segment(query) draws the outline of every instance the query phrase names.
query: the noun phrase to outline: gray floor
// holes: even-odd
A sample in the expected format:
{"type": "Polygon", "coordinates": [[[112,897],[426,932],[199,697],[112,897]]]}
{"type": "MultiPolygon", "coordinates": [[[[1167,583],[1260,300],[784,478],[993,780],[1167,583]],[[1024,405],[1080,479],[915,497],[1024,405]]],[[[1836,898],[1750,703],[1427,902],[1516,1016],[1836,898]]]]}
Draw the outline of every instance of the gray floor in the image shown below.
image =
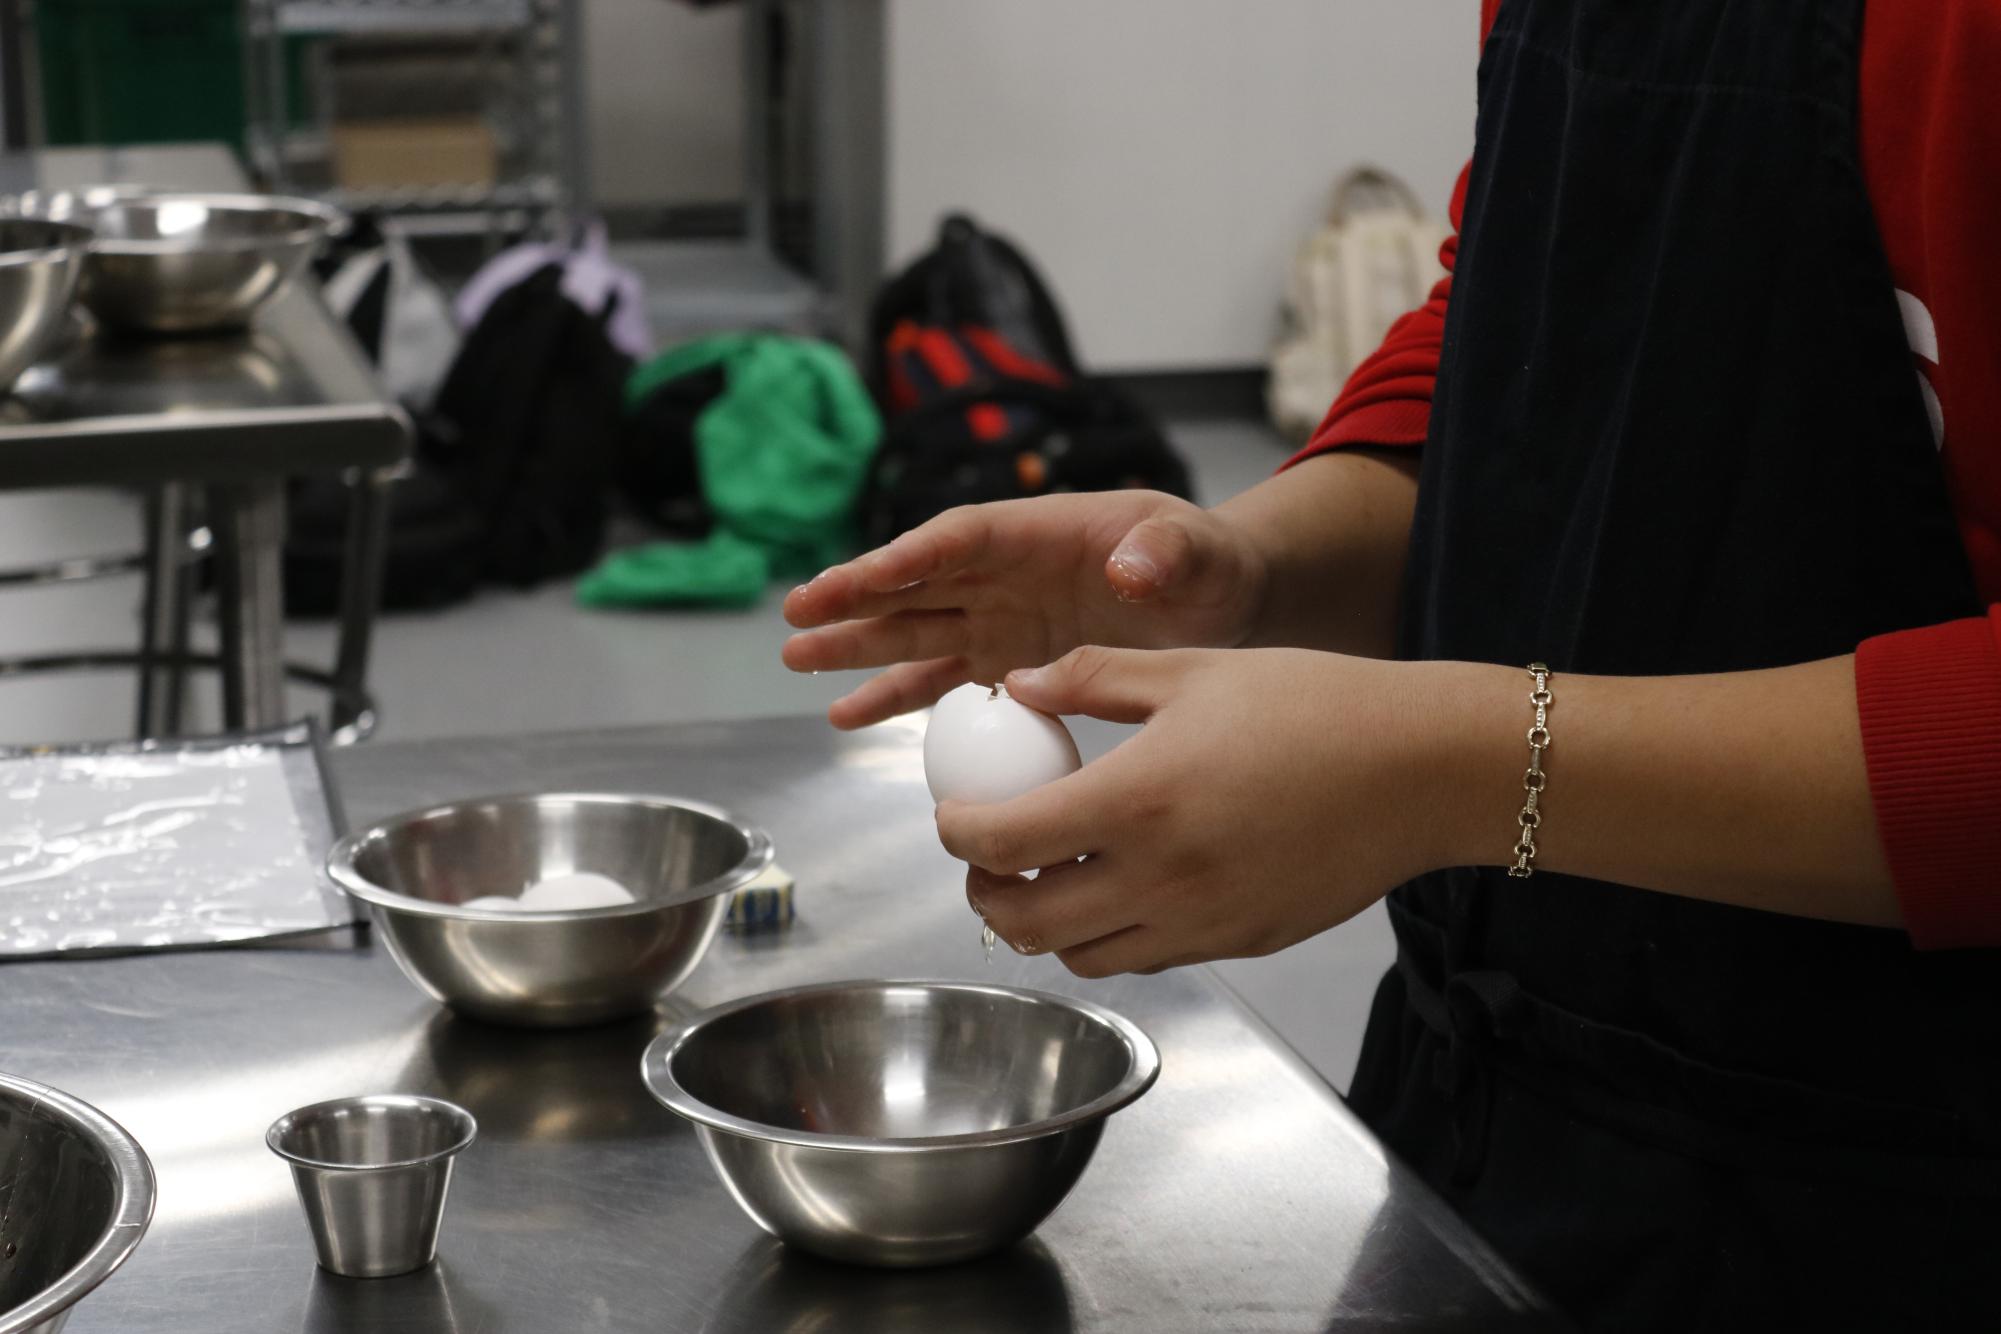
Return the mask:
{"type": "MultiPolygon", "coordinates": [[[[382,739],[405,739],[819,712],[853,684],[843,673],[801,678],[780,667],[777,650],[788,632],[778,614],[779,588],[751,612],[608,613],[578,609],[564,583],[525,593],[487,591],[470,603],[435,615],[386,617],[380,628],[372,676],[383,714],[382,739]]],[[[1348,1080],[1370,995],[1390,953],[1388,929],[1379,907],[1348,925],[1270,959],[1231,962],[1219,970],[1284,1037],[1339,1088],[1348,1080]]],[[[35,589],[0,589],[0,655],[89,647],[131,647],[137,632],[137,582],[119,580],[35,589]]],[[[134,547],[138,539],[138,509],[132,498],[106,491],[0,492],[0,566],[134,547]]],[[[122,736],[131,726],[132,688],[125,676],[105,675],[0,680],[0,745],[122,736]]],[[[1182,423],[1174,435],[1191,459],[1202,499],[1218,501],[1266,477],[1285,454],[1278,439],[1253,423],[1182,423]]],[[[299,624],[290,629],[287,648],[296,660],[330,660],[333,634],[325,625],[299,624]]],[[[1090,726],[1082,734],[1087,753],[1116,742],[1116,729],[1090,726]]],[[[318,698],[302,694],[294,701],[300,712],[321,707],[318,698]]],[[[197,717],[214,718],[212,702],[197,700],[197,717]]]]}

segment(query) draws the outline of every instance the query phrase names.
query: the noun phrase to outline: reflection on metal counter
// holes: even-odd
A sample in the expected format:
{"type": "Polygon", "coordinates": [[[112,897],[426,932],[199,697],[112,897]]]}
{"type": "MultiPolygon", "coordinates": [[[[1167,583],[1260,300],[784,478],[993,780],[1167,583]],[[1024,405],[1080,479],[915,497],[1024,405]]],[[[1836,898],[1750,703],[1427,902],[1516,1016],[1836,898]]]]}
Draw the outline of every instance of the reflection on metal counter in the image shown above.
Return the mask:
{"type": "Polygon", "coordinates": [[[424,1089],[464,1107],[478,1120],[483,1141],[530,1141],[553,1144],[596,1141],[609,1143],[642,1138],[659,1127],[661,1110],[639,1079],[606,1079],[604,1074],[634,1060],[664,1026],[694,1013],[684,1001],[669,996],[659,1012],[577,1029],[537,1030],[498,1027],[440,1010],[433,1013],[393,1083],[399,1088],[424,1089]]]}
{"type": "Polygon", "coordinates": [[[442,1259],[427,1267],[406,1275],[377,1279],[348,1279],[315,1266],[309,1278],[298,1276],[308,1291],[299,1334],[352,1334],[356,1331],[369,1331],[373,1334],[468,1334],[497,1327],[495,1313],[457,1288],[450,1272],[450,1260],[442,1259]]]}
{"type": "Polygon", "coordinates": [[[992,1257],[942,1269],[894,1270],[864,1269],[818,1260],[767,1238],[746,1245],[726,1276],[724,1299],[700,1327],[702,1334],[820,1334],[824,1331],[866,1331],[873,1334],[1062,1334],[1077,1328],[1073,1307],[1091,1310],[1089,1295],[1080,1292],[1073,1304],[1072,1278],[1049,1248],[1033,1238],[992,1257]]]}

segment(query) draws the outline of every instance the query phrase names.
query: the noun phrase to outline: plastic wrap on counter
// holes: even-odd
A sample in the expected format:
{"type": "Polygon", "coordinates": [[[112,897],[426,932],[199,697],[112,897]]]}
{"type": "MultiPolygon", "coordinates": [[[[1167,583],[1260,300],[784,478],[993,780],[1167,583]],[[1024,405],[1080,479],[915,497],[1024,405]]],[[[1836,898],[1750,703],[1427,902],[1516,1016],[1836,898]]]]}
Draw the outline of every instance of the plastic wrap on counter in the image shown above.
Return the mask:
{"type": "Polygon", "coordinates": [[[0,960],[204,947],[328,930],[354,921],[353,903],[326,879],[322,865],[340,824],[337,804],[324,780],[316,732],[306,723],[267,732],[208,740],[0,749],[0,960]]]}

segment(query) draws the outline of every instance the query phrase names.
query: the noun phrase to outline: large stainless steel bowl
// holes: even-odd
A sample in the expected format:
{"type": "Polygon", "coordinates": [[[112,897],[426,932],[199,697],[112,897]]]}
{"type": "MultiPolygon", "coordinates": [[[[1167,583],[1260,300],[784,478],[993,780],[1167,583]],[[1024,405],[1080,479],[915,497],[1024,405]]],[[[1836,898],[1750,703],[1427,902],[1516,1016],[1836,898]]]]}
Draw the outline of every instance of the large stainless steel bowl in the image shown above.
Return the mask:
{"type": "Polygon", "coordinates": [[[11,387],[16,379],[57,342],[65,330],[91,234],[90,228],[71,223],[32,218],[0,218],[0,393],[11,387]]]}
{"type": "Polygon", "coordinates": [[[156,1188],[150,1162],[135,1140],[101,1112],[74,1097],[33,1081],[0,1074],[0,1334],[57,1334],[72,1307],[123,1263],[142,1238],[152,1215],[156,1188]]]}
{"type": "Polygon", "coordinates": [[[170,193],[87,192],[69,204],[71,214],[96,232],[83,266],[79,298],[106,327],[164,334],[235,328],[247,323],[258,306],[278,293],[302,271],[329,230],[339,225],[340,214],[314,201],[273,196],[170,193]]]}
{"type": "Polygon", "coordinates": [[[401,815],[342,840],[329,855],[328,870],[335,882],[370,906],[375,927],[410,980],[458,1013],[491,1022],[546,1028],[594,1023],[644,1011],[687,978],[708,948],[727,908],[728,895],[757,877],[771,862],[769,837],[712,806],[668,797],[557,793],[478,798],[401,815]],[[464,908],[464,902],[487,895],[515,895],[540,879],[572,872],[594,872],[618,880],[639,899],[633,905],[581,910],[529,912],[464,908]]]}
{"type": "Polygon", "coordinates": [[[1107,1117],[1143,1094],[1159,1074],[1158,1052],[1140,1028],[1100,1006],[1039,992],[973,983],[857,981],[798,988],[722,1005],[660,1035],[642,1057],[642,1078],[657,1099],[695,1124],[703,1146],[733,1196],[758,1224],[787,1243],[835,1260],[886,1266],[931,1265],[971,1259],[1029,1235],[1066,1195],[1091,1158],[1107,1117]]]}

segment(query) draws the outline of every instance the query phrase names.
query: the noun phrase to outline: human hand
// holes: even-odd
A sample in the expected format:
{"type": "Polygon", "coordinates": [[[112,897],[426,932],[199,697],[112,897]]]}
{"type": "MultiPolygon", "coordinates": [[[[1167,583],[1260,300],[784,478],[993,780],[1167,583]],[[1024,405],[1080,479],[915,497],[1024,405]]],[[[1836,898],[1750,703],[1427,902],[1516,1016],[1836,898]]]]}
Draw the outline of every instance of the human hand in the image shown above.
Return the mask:
{"type": "Polygon", "coordinates": [[[1146,725],[1116,749],[1076,773],[1004,804],[942,803],[936,821],[946,849],[969,863],[967,898],[999,936],[1022,953],[1055,953],[1073,973],[1094,977],[1274,952],[1345,920],[1412,875],[1445,864],[1457,832],[1442,815],[1456,808],[1449,733],[1435,706],[1456,664],[1398,663],[1290,649],[1154,652],[1084,648],[1039,671],[1013,671],[1005,681],[1011,695],[1032,708],[1146,725]]]}
{"type": "Polygon", "coordinates": [[[1156,492],[1121,491],[1050,496],[957,508],[852,561],[830,569],[786,597],[785,618],[800,630],[784,647],[783,660],[794,671],[888,668],[830,707],[829,719],[837,728],[860,728],[933,703],[947,691],[969,681],[992,683],[1014,668],[1039,666],[1083,644],[1147,647],[1235,645],[1248,633],[1264,593],[1264,561],[1251,541],[1228,522],[1188,502],[1156,492]]]}

